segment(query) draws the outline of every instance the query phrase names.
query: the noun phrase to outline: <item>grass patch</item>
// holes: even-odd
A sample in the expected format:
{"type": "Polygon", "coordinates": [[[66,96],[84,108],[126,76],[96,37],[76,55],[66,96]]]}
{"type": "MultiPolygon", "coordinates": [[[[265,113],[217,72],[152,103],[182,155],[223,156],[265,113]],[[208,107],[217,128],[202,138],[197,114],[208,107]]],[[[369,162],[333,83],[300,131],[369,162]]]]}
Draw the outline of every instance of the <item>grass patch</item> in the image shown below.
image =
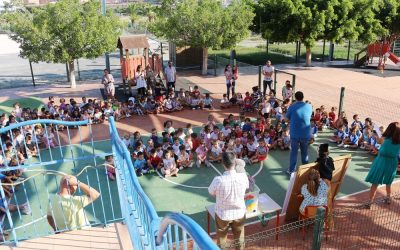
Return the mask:
{"type": "Polygon", "coordinates": [[[13,105],[18,102],[19,103],[21,108],[23,107],[27,107],[31,108],[31,110],[36,108],[40,109],[44,104],[41,99],[33,97],[28,97],[30,98],[11,99],[8,100],[1,103],[0,104],[0,112],[2,113],[6,113],[10,114],[13,109],[13,105]]]}
{"type": "MultiPolygon", "coordinates": [[[[236,46],[236,59],[241,62],[253,65],[264,65],[266,60],[271,60],[275,64],[284,64],[295,63],[295,55],[296,47],[295,43],[269,43],[269,54],[266,53],[266,44],[261,44],[254,47],[236,46]]],[[[322,59],[328,60],[329,48],[329,42],[326,42],[325,49],[325,53],[323,53],[323,42],[318,42],[312,49],[312,61],[322,61],[322,59]]],[[[334,56],[334,60],[346,60],[348,53],[348,43],[344,44],[339,44],[335,45],[334,56]]],[[[355,54],[365,47],[365,45],[358,43],[352,43],[350,47],[349,60],[353,60],[355,54]]],[[[210,59],[212,59],[214,53],[221,57],[230,58],[230,50],[210,50],[210,59]]],[[[305,61],[306,49],[303,44],[300,49],[301,60],[305,61]]]]}

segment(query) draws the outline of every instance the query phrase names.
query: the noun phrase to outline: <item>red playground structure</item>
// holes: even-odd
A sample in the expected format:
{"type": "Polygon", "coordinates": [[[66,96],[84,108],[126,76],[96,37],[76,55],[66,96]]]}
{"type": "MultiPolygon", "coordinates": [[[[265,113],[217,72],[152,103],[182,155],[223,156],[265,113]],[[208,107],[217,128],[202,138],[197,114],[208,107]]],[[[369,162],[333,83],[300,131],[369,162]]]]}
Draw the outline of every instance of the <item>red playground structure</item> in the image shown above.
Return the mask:
{"type": "Polygon", "coordinates": [[[378,57],[379,58],[378,63],[378,69],[383,70],[385,67],[386,61],[387,59],[391,60],[394,64],[399,65],[400,65],[400,58],[391,52],[392,42],[382,41],[378,41],[374,43],[367,46],[367,62],[369,61],[372,63],[374,57],[378,57]]]}

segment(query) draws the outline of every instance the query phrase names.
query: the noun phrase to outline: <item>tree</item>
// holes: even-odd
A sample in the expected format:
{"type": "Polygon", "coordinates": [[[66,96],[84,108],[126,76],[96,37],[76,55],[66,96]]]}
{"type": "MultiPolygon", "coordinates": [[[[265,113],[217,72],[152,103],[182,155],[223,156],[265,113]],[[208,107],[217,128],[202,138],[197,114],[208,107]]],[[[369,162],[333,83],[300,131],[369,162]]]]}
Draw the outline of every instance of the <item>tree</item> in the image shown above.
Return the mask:
{"type": "MultiPolygon", "coordinates": [[[[324,39],[336,43],[340,43],[346,40],[359,40],[371,42],[385,33],[385,29],[376,16],[381,10],[382,6],[396,6],[395,1],[398,5],[398,0],[283,0],[279,1],[271,0],[260,0],[256,7],[257,15],[252,29],[256,32],[261,32],[263,37],[272,41],[279,42],[290,42],[301,41],[306,47],[306,65],[311,66],[311,50],[316,41],[324,39]]],[[[393,7],[387,12],[386,16],[393,16],[393,7]]]]}
{"type": "Polygon", "coordinates": [[[220,0],[184,0],[180,1],[170,0],[163,0],[161,6],[156,10],[157,14],[150,25],[150,29],[156,36],[165,38],[178,46],[189,46],[203,49],[203,53],[202,74],[207,74],[208,49],[233,48],[241,40],[248,36],[251,23],[254,16],[252,6],[245,0],[234,0],[225,8],[220,0]]]}
{"type": "Polygon", "coordinates": [[[31,12],[26,10],[22,10],[8,15],[7,20],[9,21],[12,33],[10,37],[20,44],[21,51],[20,56],[35,62],[43,61],[51,63],[67,63],[69,70],[71,88],[76,88],[74,63],[77,58],[94,58],[102,55],[115,49],[117,39],[122,32],[123,26],[119,18],[110,12],[103,16],[101,10],[99,1],[91,0],[82,4],[77,0],[62,0],[54,4],[50,4],[42,8],[33,8],[31,12]]]}

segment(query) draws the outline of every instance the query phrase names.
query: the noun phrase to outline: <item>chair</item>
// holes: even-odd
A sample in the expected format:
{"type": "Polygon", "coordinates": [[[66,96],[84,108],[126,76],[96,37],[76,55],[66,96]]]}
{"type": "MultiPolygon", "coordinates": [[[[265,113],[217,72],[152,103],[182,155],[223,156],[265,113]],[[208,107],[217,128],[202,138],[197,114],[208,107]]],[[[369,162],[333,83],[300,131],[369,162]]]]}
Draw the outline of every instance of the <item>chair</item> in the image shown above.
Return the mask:
{"type": "MultiPolygon", "coordinates": [[[[323,207],[325,208],[324,225],[324,231],[326,231],[329,229],[328,220],[327,222],[328,214],[328,207],[327,205],[317,206],[313,206],[309,205],[311,206],[306,206],[303,215],[300,211],[299,215],[299,219],[300,221],[305,220],[311,218],[315,218],[317,215],[317,211],[319,207],[323,207]]],[[[303,240],[305,239],[306,232],[305,227],[305,223],[303,222],[302,230],[303,240]]],[[[326,236],[327,238],[327,233],[326,236]]]]}

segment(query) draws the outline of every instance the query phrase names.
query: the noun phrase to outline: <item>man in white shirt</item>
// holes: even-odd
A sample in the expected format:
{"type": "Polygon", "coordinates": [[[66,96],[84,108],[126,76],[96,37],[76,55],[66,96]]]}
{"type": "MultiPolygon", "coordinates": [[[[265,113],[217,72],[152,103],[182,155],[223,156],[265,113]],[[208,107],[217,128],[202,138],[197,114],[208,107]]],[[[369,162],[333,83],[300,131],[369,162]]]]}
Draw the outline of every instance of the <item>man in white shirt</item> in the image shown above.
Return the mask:
{"type": "Polygon", "coordinates": [[[168,93],[171,89],[173,89],[172,91],[176,90],[175,89],[176,75],[176,70],[171,61],[168,62],[168,67],[165,68],[165,75],[167,83],[167,89],[168,93]]]}
{"type": "Polygon", "coordinates": [[[215,177],[208,189],[209,194],[216,197],[215,216],[217,239],[218,245],[222,248],[226,247],[227,234],[230,226],[234,236],[234,240],[243,243],[237,249],[244,249],[244,228],[246,207],[244,200],[245,193],[249,186],[249,182],[245,173],[237,173],[235,169],[236,163],[236,158],[234,154],[225,152],[222,155],[222,161],[225,171],[223,175],[215,177]]]}
{"type": "Polygon", "coordinates": [[[267,88],[268,86],[271,92],[272,89],[272,76],[274,72],[275,69],[274,68],[272,65],[270,60],[269,60],[265,63],[267,64],[263,66],[262,70],[263,76],[264,74],[263,87],[263,94],[265,97],[267,88]]]}

